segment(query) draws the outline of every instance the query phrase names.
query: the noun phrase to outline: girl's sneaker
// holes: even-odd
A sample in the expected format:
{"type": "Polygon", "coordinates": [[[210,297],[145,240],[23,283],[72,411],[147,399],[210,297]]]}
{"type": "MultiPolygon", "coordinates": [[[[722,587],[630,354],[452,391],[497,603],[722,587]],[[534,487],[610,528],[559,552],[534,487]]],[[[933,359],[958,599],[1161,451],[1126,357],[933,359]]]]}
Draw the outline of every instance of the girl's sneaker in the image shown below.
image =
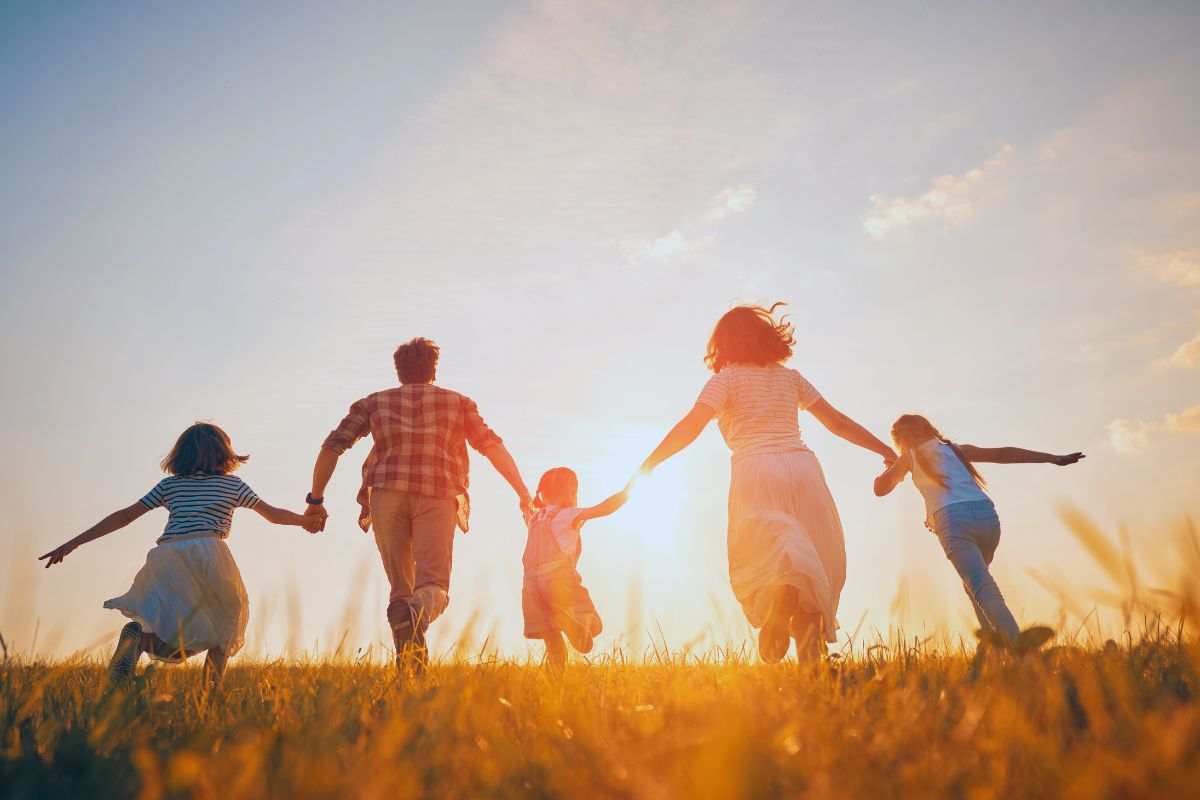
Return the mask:
{"type": "Polygon", "coordinates": [[[142,651],[141,645],[143,632],[142,627],[138,622],[130,622],[122,628],[115,651],[109,666],[109,676],[112,682],[128,682],[134,675],[136,665],[142,651]]]}

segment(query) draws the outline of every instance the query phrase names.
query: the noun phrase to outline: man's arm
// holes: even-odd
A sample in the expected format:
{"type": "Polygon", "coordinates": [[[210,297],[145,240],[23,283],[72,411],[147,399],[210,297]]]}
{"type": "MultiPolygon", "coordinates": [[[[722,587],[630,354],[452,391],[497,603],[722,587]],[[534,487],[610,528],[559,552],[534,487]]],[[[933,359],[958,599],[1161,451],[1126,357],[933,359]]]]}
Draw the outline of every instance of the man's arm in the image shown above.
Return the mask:
{"type": "Polygon", "coordinates": [[[527,512],[531,501],[531,496],[515,462],[511,455],[503,443],[496,442],[481,452],[489,461],[495,469],[509,484],[518,496],[522,513],[527,512]]]}
{"type": "MultiPolygon", "coordinates": [[[[310,493],[311,497],[323,500],[326,487],[334,472],[340,456],[339,452],[330,448],[322,446],[314,464],[312,481],[310,493]]],[[[305,514],[327,516],[327,512],[322,505],[314,504],[309,504],[306,509],[305,514]]]]}
{"type": "MultiPolygon", "coordinates": [[[[356,442],[370,432],[368,404],[371,398],[364,398],[352,404],[347,414],[335,429],[327,436],[320,449],[314,464],[310,496],[318,500],[323,500],[325,489],[334,472],[340,456],[356,442]]],[[[322,504],[307,504],[305,515],[318,515],[323,519],[329,515],[322,504]]]]}
{"type": "Polygon", "coordinates": [[[1051,463],[1061,466],[1071,465],[1086,457],[1081,451],[1065,455],[1057,455],[1015,447],[984,448],[971,445],[959,445],[960,449],[965,457],[972,462],[1009,464],[1028,463],[1051,463]]]}

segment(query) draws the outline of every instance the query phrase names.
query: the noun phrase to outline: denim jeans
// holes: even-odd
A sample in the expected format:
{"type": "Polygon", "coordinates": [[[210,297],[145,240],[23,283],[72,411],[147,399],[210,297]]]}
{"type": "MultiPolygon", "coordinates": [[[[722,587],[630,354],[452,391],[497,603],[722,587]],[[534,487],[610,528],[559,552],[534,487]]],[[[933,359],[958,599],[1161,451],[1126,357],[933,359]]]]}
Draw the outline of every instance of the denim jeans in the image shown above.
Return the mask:
{"type": "Polygon", "coordinates": [[[1016,640],[1019,628],[988,568],[998,545],[1001,531],[999,520],[991,501],[979,500],[952,504],[937,511],[933,517],[933,528],[948,558],[957,571],[970,598],[981,627],[1001,635],[1011,642],[1016,640]]]}

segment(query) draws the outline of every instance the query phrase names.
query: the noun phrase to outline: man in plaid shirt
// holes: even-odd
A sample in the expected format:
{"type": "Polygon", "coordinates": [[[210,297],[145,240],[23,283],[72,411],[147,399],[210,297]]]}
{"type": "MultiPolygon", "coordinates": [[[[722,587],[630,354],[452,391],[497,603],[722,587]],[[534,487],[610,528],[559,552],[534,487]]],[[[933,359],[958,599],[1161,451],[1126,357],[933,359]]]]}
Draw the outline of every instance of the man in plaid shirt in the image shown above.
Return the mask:
{"type": "Polygon", "coordinates": [[[376,541],[391,588],[387,613],[401,667],[422,668],[426,662],[425,629],[447,606],[455,527],[468,530],[468,444],[485,456],[518,495],[522,511],[527,510],[531,497],[518,469],[500,438],[483,421],[473,400],[461,394],[433,384],[440,350],[432,341],[420,337],[400,346],[393,355],[401,386],[377,392],[355,402],[342,422],[328,435],[316,459],[307,513],[326,516],[322,495],[342,453],[369,433],[374,441],[362,471],[360,526],[366,531],[373,525],[376,541]]]}

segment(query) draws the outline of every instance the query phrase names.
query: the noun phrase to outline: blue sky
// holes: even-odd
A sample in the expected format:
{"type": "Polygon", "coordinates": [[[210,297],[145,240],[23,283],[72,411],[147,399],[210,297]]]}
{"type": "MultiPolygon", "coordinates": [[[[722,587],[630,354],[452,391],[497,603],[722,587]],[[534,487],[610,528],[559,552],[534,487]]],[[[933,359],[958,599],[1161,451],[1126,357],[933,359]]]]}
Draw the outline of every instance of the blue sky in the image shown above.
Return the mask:
{"type": "MultiPolygon", "coordinates": [[[[733,302],[787,300],[800,337],[795,365],[837,404],[881,434],[899,412],[919,409],[962,441],[1090,452],[1073,470],[1009,467],[987,471],[1007,529],[996,569],[1027,617],[1052,618],[1058,607],[1027,575],[1050,565],[1086,586],[1096,581],[1052,509],[1070,498],[1111,529],[1126,521],[1153,558],[1165,528],[1195,508],[1200,391],[1200,114],[1194,101],[1200,16],[1191,5],[879,5],[861,13],[830,5],[753,3],[465,4],[454,10],[369,4],[334,11],[322,5],[149,7],[6,5],[0,23],[0,246],[4,438],[13,454],[0,474],[10,496],[0,631],[27,644],[39,619],[43,650],[65,653],[104,637],[119,622],[99,604],[123,591],[163,520],[149,517],[40,576],[31,558],[145,492],[174,436],[195,418],[218,420],[253,457],[242,476],[274,504],[300,505],[316,446],[354,398],[391,383],[390,350],[412,335],[432,335],[445,347],[441,382],[473,395],[532,480],[562,462],[581,471],[584,497],[604,497],[694,398],[705,378],[700,358],[712,321],[733,302]]],[[[743,635],[724,577],[722,524],[727,458],[714,429],[620,514],[590,530],[582,572],[615,632],[623,628],[636,584],[646,627],[659,620],[672,641],[743,635]]],[[[334,523],[318,540],[241,517],[231,542],[247,579],[266,651],[286,647],[288,586],[298,594],[295,649],[331,639],[345,606],[362,610],[354,641],[379,637],[382,578],[370,541],[353,528],[354,463],[354,450],[331,487],[334,523]]],[[[887,627],[902,580],[910,596],[905,625],[964,630],[969,613],[909,491],[880,502],[868,492],[875,462],[802,422],[827,472],[846,525],[851,567],[841,621],[887,627]]],[[[459,542],[444,647],[473,611],[504,652],[519,654],[520,525],[501,481],[475,463],[476,530],[459,542]]]]}

